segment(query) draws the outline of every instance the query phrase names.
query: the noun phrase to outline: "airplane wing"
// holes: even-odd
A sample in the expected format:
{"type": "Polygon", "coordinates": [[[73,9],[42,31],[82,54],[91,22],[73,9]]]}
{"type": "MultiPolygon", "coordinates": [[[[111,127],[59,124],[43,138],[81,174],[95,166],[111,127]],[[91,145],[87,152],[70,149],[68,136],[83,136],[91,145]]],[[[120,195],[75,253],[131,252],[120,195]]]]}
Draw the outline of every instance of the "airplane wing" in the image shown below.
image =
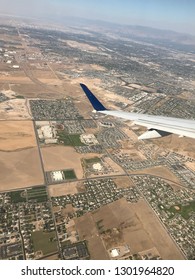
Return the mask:
{"type": "Polygon", "coordinates": [[[161,137],[164,135],[173,133],[179,135],[180,137],[184,136],[192,138],[195,138],[195,120],[191,120],[161,116],[157,116],[153,115],[126,112],[118,110],[110,110],[104,107],[104,106],[94,95],[88,88],[85,84],[79,84],[85,93],[88,98],[94,109],[100,113],[107,115],[113,116],[124,119],[133,121],[133,123],[138,125],[145,126],[148,130],[138,137],[138,139],[148,139],[161,137]]]}

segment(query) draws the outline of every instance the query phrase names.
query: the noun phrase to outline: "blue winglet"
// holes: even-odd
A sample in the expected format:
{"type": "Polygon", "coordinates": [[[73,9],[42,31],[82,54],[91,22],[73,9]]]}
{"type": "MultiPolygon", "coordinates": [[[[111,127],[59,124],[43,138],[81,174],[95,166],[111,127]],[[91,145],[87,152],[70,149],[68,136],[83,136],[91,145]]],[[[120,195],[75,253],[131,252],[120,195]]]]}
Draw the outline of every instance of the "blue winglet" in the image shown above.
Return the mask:
{"type": "Polygon", "coordinates": [[[93,94],[88,88],[87,86],[81,83],[80,84],[81,88],[82,88],[89,100],[93,107],[96,111],[102,111],[107,110],[101,103],[93,94]]]}

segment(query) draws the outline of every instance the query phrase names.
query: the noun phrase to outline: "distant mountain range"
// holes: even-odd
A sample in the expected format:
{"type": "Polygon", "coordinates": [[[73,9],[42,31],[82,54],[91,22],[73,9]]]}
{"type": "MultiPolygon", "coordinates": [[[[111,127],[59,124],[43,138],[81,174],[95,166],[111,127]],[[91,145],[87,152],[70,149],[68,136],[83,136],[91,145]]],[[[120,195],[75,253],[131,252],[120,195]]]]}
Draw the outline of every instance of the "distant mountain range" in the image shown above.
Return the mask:
{"type": "Polygon", "coordinates": [[[1,14],[1,21],[5,22],[5,20],[8,22],[9,17],[17,21],[22,21],[23,18],[25,22],[31,22],[38,26],[47,25],[48,23],[48,28],[52,26],[52,23],[56,28],[59,24],[60,30],[64,26],[70,26],[79,29],[79,28],[91,31],[108,34],[113,34],[123,38],[136,39],[142,40],[146,42],[150,42],[150,40],[158,42],[158,39],[161,44],[166,42],[176,44],[174,43],[185,45],[195,46],[195,36],[188,34],[176,32],[175,31],[159,29],[150,27],[135,25],[128,25],[108,22],[100,20],[92,20],[79,18],[69,17],[60,17],[62,16],[57,17],[37,18],[38,19],[32,18],[27,18],[4,15],[1,14]]]}
{"type": "Polygon", "coordinates": [[[94,30],[98,31],[112,32],[121,36],[128,37],[132,37],[143,38],[147,39],[148,38],[164,40],[172,41],[173,42],[183,44],[195,45],[195,36],[188,34],[176,32],[175,31],[159,29],[150,27],[135,25],[128,25],[113,23],[106,22],[97,20],[93,20],[77,19],[76,21],[75,19],[73,23],[76,27],[77,23],[83,27],[91,28],[89,27],[94,28],[94,30]]]}

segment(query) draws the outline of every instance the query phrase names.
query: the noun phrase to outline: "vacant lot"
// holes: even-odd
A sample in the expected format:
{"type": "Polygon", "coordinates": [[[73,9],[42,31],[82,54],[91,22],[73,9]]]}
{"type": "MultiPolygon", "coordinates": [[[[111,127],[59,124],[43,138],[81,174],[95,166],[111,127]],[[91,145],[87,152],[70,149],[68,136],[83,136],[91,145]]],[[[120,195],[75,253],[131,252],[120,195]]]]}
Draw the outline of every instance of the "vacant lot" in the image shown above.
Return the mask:
{"type": "Polygon", "coordinates": [[[186,162],[185,165],[190,169],[195,172],[195,162],[186,162]]]}
{"type": "Polygon", "coordinates": [[[88,247],[90,254],[90,258],[94,260],[104,260],[109,259],[109,256],[103,244],[102,240],[100,236],[96,235],[88,239],[88,247]]]}
{"type": "Polygon", "coordinates": [[[123,234],[125,242],[130,245],[131,245],[130,250],[131,248],[131,253],[135,254],[144,250],[152,248],[154,245],[151,239],[149,234],[145,230],[141,228],[134,231],[130,231],[129,228],[127,228],[123,230],[123,234]]]}
{"type": "Polygon", "coordinates": [[[13,72],[9,72],[11,73],[4,75],[6,74],[1,74],[0,77],[0,82],[3,83],[21,84],[30,84],[31,82],[31,80],[27,77],[26,76],[23,72],[18,73],[18,74],[13,72]]]}
{"type": "Polygon", "coordinates": [[[56,78],[56,77],[52,71],[50,70],[46,70],[40,69],[42,70],[33,70],[33,76],[39,79],[51,79],[56,78]]]}
{"type": "Polygon", "coordinates": [[[188,137],[180,138],[176,135],[169,135],[169,136],[158,139],[156,139],[152,140],[153,143],[165,149],[171,150],[180,154],[191,157],[195,159],[195,139],[189,138],[188,137]]]}
{"type": "MultiPolygon", "coordinates": [[[[15,98],[17,99],[12,99],[2,102],[0,108],[0,120],[21,120],[30,119],[31,117],[28,111],[28,108],[27,108],[25,99],[21,98],[15,98]]],[[[21,96],[22,95],[18,96],[21,97],[21,96]]]]}
{"type": "Polygon", "coordinates": [[[89,50],[87,51],[96,52],[98,51],[98,48],[89,44],[84,43],[80,43],[76,41],[67,40],[65,41],[70,47],[75,48],[77,48],[84,51],[89,50]]]}
{"type": "Polygon", "coordinates": [[[101,229],[101,231],[107,231],[107,230],[116,228],[120,231],[124,228],[131,227],[131,231],[133,231],[137,230],[141,228],[140,223],[140,222],[134,212],[130,210],[128,202],[124,199],[121,199],[102,207],[98,210],[93,212],[93,216],[94,220],[97,224],[100,223],[101,229]]]}
{"type": "Polygon", "coordinates": [[[46,171],[58,170],[67,169],[74,169],[77,178],[79,179],[83,178],[83,170],[81,164],[81,160],[80,162],[81,155],[76,152],[73,147],[56,146],[53,146],[49,147],[43,147],[41,150],[43,158],[44,166],[46,171]]]}
{"type": "Polygon", "coordinates": [[[12,189],[28,187],[29,186],[38,185],[43,184],[43,176],[41,168],[40,160],[37,148],[32,148],[24,150],[11,152],[0,152],[0,191],[4,191],[12,189]]]}
{"type": "Polygon", "coordinates": [[[90,213],[88,213],[83,216],[76,219],[75,220],[75,226],[80,238],[80,239],[87,240],[88,247],[91,259],[101,260],[104,259],[109,259],[109,257],[100,236],[99,236],[97,228],[95,223],[93,219],[93,215],[90,213]]]}
{"type": "Polygon", "coordinates": [[[36,141],[34,131],[34,129],[32,121],[0,121],[0,150],[3,151],[15,151],[15,150],[28,148],[37,146],[36,145],[36,141]]]}
{"type": "Polygon", "coordinates": [[[70,194],[74,194],[78,192],[77,188],[78,182],[68,182],[66,183],[51,185],[48,187],[49,193],[51,197],[62,196],[70,194]]]}
{"type": "Polygon", "coordinates": [[[36,232],[32,232],[32,238],[34,247],[34,251],[36,252],[38,251],[42,251],[43,255],[46,255],[57,251],[57,242],[52,240],[55,238],[55,232],[49,232],[49,233],[41,231],[34,231],[36,232]]]}
{"type": "Polygon", "coordinates": [[[24,96],[28,98],[49,98],[54,99],[62,97],[62,94],[57,94],[56,92],[51,94],[51,90],[46,87],[47,86],[43,87],[42,85],[33,83],[32,84],[28,83],[29,84],[15,84],[11,85],[11,89],[17,93],[19,93],[24,96]]]}
{"type": "Polygon", "coordinates": [[[134,184],[130,178],[126,176],[120,176],[116,177],[113,177],[112,179],[116,184],[118,188],[125,188],[134,187],[134,184]]]}
{"type": "Polygon", "coordinates": [[[159,167],[154,167],[143,169],[144,170],[129,171],[129,174],[133,173],[134,174],[145,174],[152,175],[160,177],[169,181],[169,180],[176,183],[180,184],[180,182],[178,178],[167,168],[164,166],[157,166],[159,167]]]}
{"type": "Polygon", "coordinates": [[[16,77],[10,76],[6,76],[4,77],[0,77],[0,82],[3,83],[9,83],[7,84],[12,83],[17,84],[21,84],[25,83],[23,84],[28,84],[30,83],[30,79],[27,77],[16,77]]]}
{"type": "Polygon", "coordinates": [[[158,251],[163,259],[183,259],[183,257],[176,245],[172,240],[165,229],[160,222],[153,211],[144,200],[141,200],[137,203],[128,203],[124,198],[102,207],[94,212],[85,214],[85,215],[79,218],[75,219],[75,225],[81,239],[85,239],[88,241],[90,253],[93,259],[105,259],[109,258],[107,255],[107,250],[114,247],[126,244],[128,245],[132,254],[135,254],[142,251],[150,249],[155,247],[158,251]],[[96,249],[98,245],[98,257],[96,254],[96,249]],[[102,245],[100,247],[100,240],[102,245]]]}
{"type": "Polygon", "coordinates": [[[143,227],[150,237],[155,247],[156,247],[160,254],[163,259],[169,259],[176,260],[183,259],[183,256],[176,245],[170,237],[166,230],[161,223],[153,211],[144,200],[140,200],[138,203],[134,203],[130,205],[130,208],[134,211],[141,222],[143,227]]]}

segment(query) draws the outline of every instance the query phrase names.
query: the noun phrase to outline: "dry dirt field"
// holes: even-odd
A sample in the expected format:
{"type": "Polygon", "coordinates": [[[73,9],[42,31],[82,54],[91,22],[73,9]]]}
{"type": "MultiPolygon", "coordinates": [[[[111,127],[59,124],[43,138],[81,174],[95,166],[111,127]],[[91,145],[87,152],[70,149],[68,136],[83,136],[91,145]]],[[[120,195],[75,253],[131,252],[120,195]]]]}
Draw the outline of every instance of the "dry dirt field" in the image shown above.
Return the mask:
{"type": "Polygon", "coordinates": [[[169,181],[169,180],[179,184],[181,183],[177,177],[167,168],[164,166],[156,166],[158,167],[147,168],[142,170],[130,171],[127,173],[132,174],[145,174],[152,175],[160,177],[169,181]]]}
{"type": "Polygon", "coordinates": [[[78,230],[80,238],[83,239],[89,239],[90,237],[97,236],[98,233],[92,213],[86,213],[86,214],[78,218],[73,219],[75,220],[76,229],[78,230]]]}
{"type": "MultiPolygon", "coordinates": [[[[46,88],[43,88],[41,85],[33,83],[32,84],[28,83],[29,84],[16,84],[10,85],[11,89],[17,93],[22,95],[26,97],[27,98],[52,98],[51,91],[46,88]]],[[[56,98],[56,94],[54,94],[54,97],[56,98]]]]}
{"type": "Polygon", "coordinates": [[[121,149],[121,152],[124,154],[126,154],[135,161],[141,161],[146,160],[146,157],[140,152],[132,145],[128,145],[126,149],[121,149]]]}
{"type": "Polygon", "coordinates": [[[49,70],[46,71],[42,69],[43,70],[33,70],[33,76],[37,78],[35,79],[38,79],[41,83],[51,85],[57,85],[59,86],[63,84],[63,81],[60,79],[58,77],[53,70],[49,64],[49,70]]]}
{"type": "Polygon", "coordinates": [[[123,236],[126,243],[130,245],[130,249],[131,253],[136,254],[136,253],[146,249],[152,248],[154,245],[147,231],[140,226],[140,228],[134,231],[130,231],[129,228],[125,228],[123,231],[123,236]]]}
{"type": "Polygon", "coordinates": [[[118,188],[125,188],[134,187],[134,184],[130,178],[126,176],[121,176],[117,177],[112,177],[112,179],[116,184],[118,188]]]}
{"type": "Polygon", "coordinates": [[[58,79],[54,78],[50,79],[46,78],[39,78],[38,80],[42,83],[49,85],[59,86],[63,85],[63,82],[58,79]]]}
{"type": "Polygon", "coordinates": [[[100,259],[107,259],[108,257],[106,250],[121,245],[128,244],[132,254],[133,254],[156,247],[163,259],[183,259],[182,255],[152,210],[143,199],[136,203],[129,204],[125,199],[120,199],[97,210],[91,213],[88,213],[79,218],[75,219],[76,228],[81,239],[86,239],[88,242],[91,255],[93,254],[93,258],[100,259]],[[97,243],[98,245],[98,258],[96,255],[97,243]],[[102,246],[100,246],[100,241],[102,241],[102,246]]]}
{"type": "MultiPolygon", "coordinates": [[[[11,77],[16,78],[14,77],[25,78],[26,76],[26,75],[23,70],[19,69],[14,70],[14,68],[11,68],[11,66],[8,67],[10,69],[7,71],[5,70],[0,73],[0,79],[4,77],[11,77]]],[[[5,64],[2,64],[0,63],[1,67],[3,68],[4,65],[6,69],[7,67],[7,64],[3,63],[5,64]]]]}
{"type": "Polygon", "coordinates": [[[17,71],[10,69],[7,71],[6,72],[6,67],[3,73],[2,71],[0,74],[0,82],[3,83],[20,84],[32,83],[29,77],[27,77],[23,70],[18,69],[17,71]]]}
{"type": "Polygon", "coordinates": [[[35,137],[33,124],[32,121],[0,121],[0,151],[14,151],[20,149],[24,149],[34,147],[36,146],[36,141],[35,137]]]}
{"type": "Polygon", "coordinates": [[[56,78],[54,73],[49,69],[47,71],[43,69],[39,70],[33,70],[33,76],[39,79],[51,79],[56,78]]]}
{"type": "Polygon", "coordinates": [[[36,147],[36,142],[33,125],[32,121],[0,121],[0,182],[0,190],[6,190],[25,187],[34,185],[43,184],[43,178],[38,151],[36,147]]]}
{"type": "Polygon", "coordinates": [[[78,192],[77,184],[78,186],[79,182],[67,182],[67,183],[52,185],[51,184],[48,188],[50,196],[54,197],[58,196],[62,196],[70,194],[74,194],[78,192]]]}
{"type": "Polygon", "coordinates": [[[81,154],[78,154],[72,147],[58,146],[51,146],[49,147],[45,147],[41,148],[41,151],[43,159],[45,171],[59,170],[66,169],[74,169],[76,175],[78,179],[82,179],[83,177],[83,170],[81,164],[81,154]]]}
{"type": "MultiPolygon", "coordinates": [[[[102,220],[104,221],[100,222],[101,230],[101,231],[105,231],[109,229],[113,229],[115,228],[119,230],[121,230],[124,228],[131,227],[131,230],[135,231],[136,230],[140,228],[139,221],[134,212],[130,210],[129,205],[125,199],[123,198],[100,208],[99,210],[93,212],[93,218],[96,223],[102,220]]],[[[110,247],[108,243],[105,247],[110,247]]]]}
{"type": "Polygon", "coordinates": [[[31,82],[31,80],[27,77],[22,77],[6,76],[0,76],[0,82],[2,83],[21,84],[30,84],[31,82]]]}
{"type": "MultiPolygon", "coordinates": [[[[0,88],[1,92],[5,90],[9,90],[10,89],[9,84],[1,83],[0,81],[0,88]]],[[[0,69],[0,71],[1,71],[1,70],[0,69]]]]}
{"type": "Polygon", "coordinates": [[[1,75],[3,75],[7,73],[5,72],[10,72],[10,66],[9,65],[4,63],[5,62],[1,63],[0,61],[0,67],[1,75]]]}
{"type": "Polygon", "coordinates": [[[38,77],[36,77],[36,71],[32,71],[32,76],[28,76],[31,78],[27,78],[30,80],[25,80],[25,84],[23,80],[23,82],[18,81],[17,83],[15,82],[9,82],[8,80],[10,88],[18,94],[20,94],[28,98],[48,98],[50,99],[63,98],[68,95],[72,95],[70,94],[66,94],[66,85],[64,85],[63,81],[54,76],[55,75],[51,72],[46,72],[46,76],[45,78],[43,74],[38,77]],[[48,73],[50,73],[50,79],[48,73]]]}
{"type": "Polygon", "coordinates": [[[135,212],[138,218],[141,222],[143,227],[148,234],[154,245],[156,247],[160,254],[163,259],[177,260],[182,259],[184,258],[178,248],[168,234],[166,230],[162,225],[153,211],[144,200],[140,200],[138,203],[134,203],[130,205],[130,209],[135,212]]]}
{"type": "Polygon", "coordinates": [[[83,216],[76,219],[75,220],[75,227],[79,235],[80,239],[84,239],[87,240],[88,247],[91,259],[100,260],[109,259],[108,253],[107,252],[96,227],[96,225],[93,219],[93,215],[90,213],[88,213],[83,216]]]}
{"type": "Polygon", "coordinates": [[[98,48],[93,46],[89,44],[84,43],[80,43],[76,41],[68,40],[66,40],[65,43],[69,45],[69,46],[73,48],[77,48],[82,50],[85,51],[85,50],[93,52],[97,52],[98,50],[98,48]]]}
{"type": "Polygon", "coordinates": [[[94,236],[88,239],[88,247],[90,254],[91,259],[96,260],[104,260],[109,259],[109,257],[108,252],[107,252],[101,239],[100,236],[96,235],[96,237],[94,234],[94,236]]]}
{"type": "MultiPolygon", "coordinates": [[[[138,137],[134,131],[133,132],[133,128],[134,128],[136,127],[131,125],[133,124],[131,123],[128,121],[127,123],[126,121],[127,127],[123,127],[122,129],[128,137],[134,141],[135,142],[139,141],[138,140],[138,137]]],[[[133,148],[133,145],[132,146],[133,148]]]]}
{"type": "Polygon", "coordinates": [[[0,108],[0,120],[19,120],[30,119],[31,117],[28,111],[25,100],[23,99],[12,99],[1,103],[0,108]],[[6,109],[9,108],[9,110],[6,109]]]}
{"type": "Polygon", "coordinates": [[[43,184],[44,181],[38,152],[37,148],[31,148],[27,149],[18,151],[6,152],[0,152],[0,191],[5,191],[18,188],[22,188],[30,186],[43,184]]]}
{"type": "Polygon", "coordinates": [[[195,172],[195,162],[186,162],[185,165],[190,169],[195,172]]]}
{"type": "Polygon", "coordinates": [[[194,160],[195,158],[195,139],[187,138],[188,137],[180,138],[176,135],[170,135],[163,138],[151,140],[154,144],[165,149],[171,150],[182,155],[192,157],[194,160]]]}

